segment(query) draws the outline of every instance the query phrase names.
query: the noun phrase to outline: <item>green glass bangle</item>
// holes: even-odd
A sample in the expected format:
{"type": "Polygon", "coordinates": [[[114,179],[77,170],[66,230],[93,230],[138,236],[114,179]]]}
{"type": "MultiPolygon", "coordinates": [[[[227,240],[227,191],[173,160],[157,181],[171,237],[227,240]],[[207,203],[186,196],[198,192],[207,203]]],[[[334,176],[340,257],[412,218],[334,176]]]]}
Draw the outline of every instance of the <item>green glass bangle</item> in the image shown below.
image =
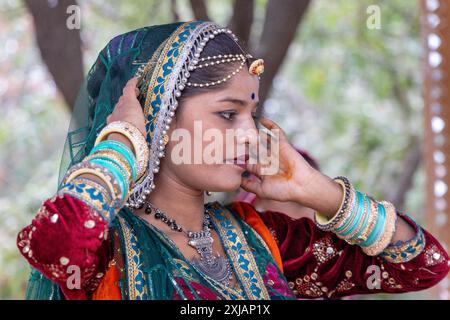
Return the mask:
{"type": "Polygon", "coordinates": [[[360,191],[356,191],[357,198],[358,202],[356,211],[355,216],[351,222],[351,223],[347,229],[339,234],[342,238],[354,232],[359,223],[363,213],[364,207],[364,198],[360,191]]]}
{"type": "Polygon", "coordinates": [[[134,154],[129,147],[124,144],[124,143],[114,140],[106,140],[101,142],[92,149],[90,154],[91,154],[98,150],[108,149],[112,149],[118,152],[123,155],[126,160],[131,164],[129,165],[133,164],[136,165],[136,158],[134,154]]]}
{"type": "Polygon", "coordinates": [[[341,236],[339,237],[344,237],[354,232],[355,229],[358,224],[362,214],[364,207],[363,209],[363,204],[361,200],[362,198],[362,194],[358,191],[355,190],[355,197],[356,199],[354,201],[355,203],[353,211],[353,215],[348,220],[348,222],[345,228],[340,228],[340,232],[336,232],[341,236]]]}
{"type": "Polygon", "coordinates": [[[116,166],[114,166],[111,162],[103,160],[104,159],[91,159],[87,162],[100,165],[104,167],[112,173],[116,178],[122,191],[122,197],[121,201],[123,202],[127,196],[128,190],[126,182],[125,183],[126,179],[116,166]]]}
{"type": "Polygon", "coordinates": [[[99,159],[107,161],[112,163],[116,166],[118,167],[122,174],[126,179],[125,181],[126,181],[127,186],[129,186],[129,178],[128,180],[129,173],[126,168],[125,168],[119,163],[115,160],[104,155],[94,154],[93,154],[90,159],[99,159]]]}
{"type": "Polygon", "coordinates": [[[353,205],[351,213],[348,218],[343,225],[336,229],[334,232],[339,235],[343,235],[345,233],[340,233],[342,232],[348,228],[350,224],[356,220],[355,216],[359,214],[360,206],[360,198],[359,194],[361,194],[356,190],[355,189],[355,194],[356,198],[353,205]]]}
{"type": "Polygon", "coordinates": [[[378,240],[382,233],[384,229],[386,221],[386,214],[385,207],[379,202],[377,202],[378,206],[378,212],[376,224],[370,235],[368,237],[366,241],[360,243],[359,246],[364,247],[368,247],[372,245],[378,240]]]}
{"type": "Polygon", "coordinates": [[[124,158],[129,164],[132,170],[133,181],[137,180],[136,179],[137,172],[136,171],[136,163],[137,165],[136,159],[134,155],[130,149],[124,144],[118,141],[112,140],[106,140],[101,142],[97,145],[91,150],[90,155],[94,154],[96,151],[101,150],[105,150],[111,149],[117,152],[123,156],[124,158]]]}
{"type": "Polygon", "coordinates": [[[351,241],[355,241],[361,234],[366,228],[368,223],[371,212],[370,211],[370,199],[366,196],[364,196],[364,202],[367,203],[367,211],[362,225],[358,231],[354,236],[349,239],[351,241]]]}
{"type": "Polygon", "coordinates": [[[122,195],[120,201],[123,202],[128,192],[128,190],[125,176],[124,175],[117,166],[116,166],[110,161],[109,161],[102,159],[91,159],[87,161],[90,163],[97,164],[102,166],[111,172],[116,178],[118,182],[120,189],[121,187],[122,195]]]}

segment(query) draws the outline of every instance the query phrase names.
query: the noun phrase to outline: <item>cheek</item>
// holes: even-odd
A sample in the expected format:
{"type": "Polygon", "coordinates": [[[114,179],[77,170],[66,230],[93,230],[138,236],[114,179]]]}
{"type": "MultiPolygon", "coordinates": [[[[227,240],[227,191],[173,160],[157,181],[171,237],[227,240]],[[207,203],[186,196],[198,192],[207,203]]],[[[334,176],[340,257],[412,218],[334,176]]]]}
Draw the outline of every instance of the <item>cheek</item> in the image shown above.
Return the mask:
{"type": "Polygon", "coordinates": [[[233,165],[223,165],[204,165],[204,171],[203,173],[205,178],[204,181],[205,189],[216,192],[228,192],[237,190],[239,188],[241,181],[241,170],[233,165]]]}
{"type": "MultiPolygon", "coordinates": [[[[188,116],[187,113],[183,113],[183,117],[173,129],[181,129],[190,134],[186,138],[190,141],[181,148],[181,144],[184,139],[171,140],[166,150],[171,159],[167,162],[168,168],[175,176],[182,183],[198,190],[209,190],[215,192],[223,192],[234,191],[239,188],[241,180],[241,170],[235,166],[231,165],[217,164],[222,163],[227,157],[227,152],[234,152],[235,140],[233,137],[226,138],[226,129],[231,128],[219,118],[212,114],[205,115],[202,121],[195,123],[195,119],[192,114],[188,116]],[[172,156],[179,158],[185,151],[187,156],[182,156],[183,161],[174,162],[172,156]],[[210,138],[204,133],[209,130],[209,135],[215,137],[220,134],[221,139],[210,138]],[[217,149],[222,152],[216,157],[215,153],[210,152],[217,149]]],[[[173,130],[169,133],[171,137],[173,130]]]]}
{"type": "Polygon", "coordinates": [[[171,164],[170,170],[174,173],[177,179],[184,184],[198,190],[208,190],[214,192],[227,192],[234,191],[239,188],[241,181],[241,171],[233,165],[211,165],[203,164],[193,165],[185,164],[177,165],[171,164]]]}

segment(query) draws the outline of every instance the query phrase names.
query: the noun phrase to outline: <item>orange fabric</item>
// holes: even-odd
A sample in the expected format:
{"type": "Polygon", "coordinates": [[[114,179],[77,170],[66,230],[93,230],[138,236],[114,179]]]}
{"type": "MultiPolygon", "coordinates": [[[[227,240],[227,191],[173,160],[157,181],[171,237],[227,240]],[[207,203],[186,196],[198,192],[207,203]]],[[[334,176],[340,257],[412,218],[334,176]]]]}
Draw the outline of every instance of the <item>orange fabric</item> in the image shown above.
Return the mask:
{"type": "Polygon", "coordinates": [[[283,266],[280,252],[277,244],[266,225],[264,223],[262,219],[254,208],[249,204],[242,202],[233,202],[232,209],[238,213],[245,222],[252,226],[263,239],[266,243],[270,250],[280,270],[283,272],[283,266]]]}
{"type": "Polygon", "coordinates": [[[99,286],[94,293],[92,297],[93,300],[121,300],[121,295],[120,288],[118,283],[119,279],[119,272],[116,266],[112,265],[108,270],[105,276],[99,286]]]}

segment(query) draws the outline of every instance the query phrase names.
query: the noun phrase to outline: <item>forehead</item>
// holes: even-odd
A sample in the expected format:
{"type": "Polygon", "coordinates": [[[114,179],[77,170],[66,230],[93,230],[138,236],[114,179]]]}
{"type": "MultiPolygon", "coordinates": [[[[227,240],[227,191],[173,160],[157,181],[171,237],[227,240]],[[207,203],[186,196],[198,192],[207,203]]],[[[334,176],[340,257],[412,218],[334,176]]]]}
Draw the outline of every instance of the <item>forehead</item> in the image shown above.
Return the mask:
{"type": "Polygon", "coordinates": [[[228,80],[229,82],[227,87],[216,91],[215,95],[219,98],[226,96],[232,96],[238,98],[242,100],[254,101],[258,101],[259,84],[259,80],[257,76],[250,74],[246,68],[242,68],[237,74],[233,76],[228,80]]]}

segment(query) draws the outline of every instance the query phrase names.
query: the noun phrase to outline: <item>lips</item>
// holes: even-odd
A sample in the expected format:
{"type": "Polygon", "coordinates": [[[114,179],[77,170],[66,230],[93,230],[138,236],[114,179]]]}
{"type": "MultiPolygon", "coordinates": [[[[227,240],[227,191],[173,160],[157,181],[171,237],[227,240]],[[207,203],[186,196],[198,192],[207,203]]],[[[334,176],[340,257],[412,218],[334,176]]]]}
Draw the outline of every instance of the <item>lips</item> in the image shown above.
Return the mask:
{"type": "Polygon", "coordinates": [[[233,164],[242,168],[245,170],[246,170],[248,161],[250,158],[249,154],[243,154],[241,155],[236,157],[231,159],[231,158],[225,160],[224,163],[227,164],[233,164]]]}

